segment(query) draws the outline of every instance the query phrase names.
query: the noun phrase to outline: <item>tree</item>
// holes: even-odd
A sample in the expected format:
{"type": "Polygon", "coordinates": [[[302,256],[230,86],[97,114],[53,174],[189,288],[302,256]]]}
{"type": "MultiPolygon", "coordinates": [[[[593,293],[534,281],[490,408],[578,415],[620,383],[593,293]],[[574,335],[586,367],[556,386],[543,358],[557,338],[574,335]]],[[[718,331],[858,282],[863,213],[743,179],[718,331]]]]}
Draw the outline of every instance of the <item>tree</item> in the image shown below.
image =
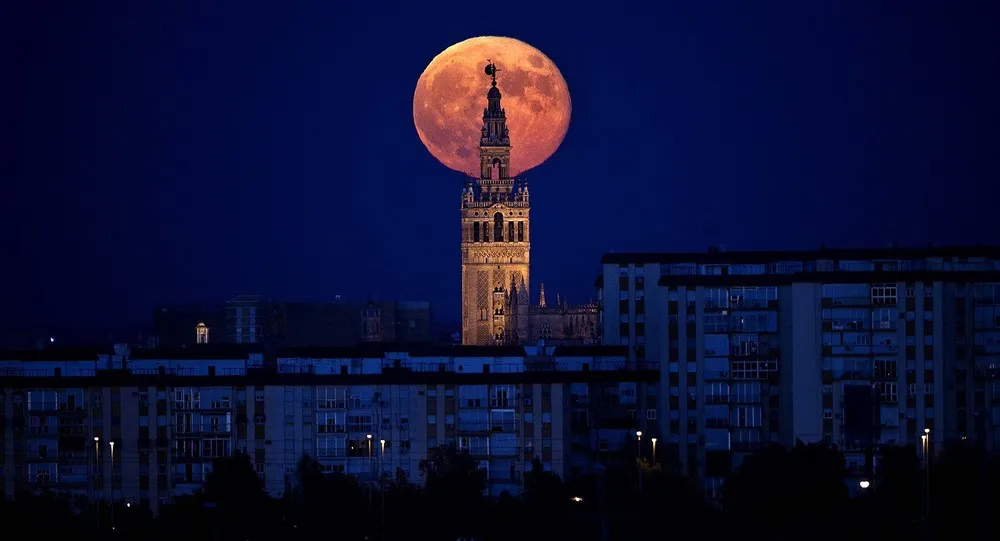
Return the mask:
{"type": "Polygon", "coordinates": [[[73,513],[69,497],[52,492],[47,491],[38,493],[23,492],[16,495],[13,501],[4,500],[0,501],[0,519],[4,524],[19,525],[17,524],[30,525],[31,534],[44,537],[67,536],[78,536],[84,525],[82,520],[73,513]]]}
{"type": "Polygon", "coordinates": [[[827,444],[799,444],[792,448],[769,447],[745,459],[740,469],[726,481],[722,488],[724,512],[731,524],[737,524],[765,538],[778,539],[796,539],[804,536],[812,538],[831,538],[842,534],[852,507],[847,490],[847,474],[842,454],[827,444]],[[816,524],[827,525],[817,533],[816,524]]]}
{"type": "Polygon", "coordinates": [[[868,528],[873,534],[871,538],[884,540],[885,536],[913,539],[920,537],[921,481],[921,467],[915,446],[884,446],[880,448],[881,466],[870,488],[872,494],[862,494],[863,511],[868,528]]]}
{"type": "Polygon", "coordinates": [[[481,529],[478,525],[482,516],[486,481],[484,472],[478,468],[478,463],[466,452],[458,450],[454,445],[437,447],[428,459],[421,461],[420,469],[425,478],[425,488],[429,502],[431,514],[443,530],[437,535],[453,539],[463,536],[467,537],[479,534],[481,529]]]}
{"type": "MultiPolygon", "coordinates": [[[[659,468],[654,467],[643,470],[645,478],[643,485],[641,522],[645,531],[655,531],[662,528],[664,520],[678,523],[705,524],[719,524],[717,514],[705,499],[699,488],[691,479],[674,474],[662,472],[659,468]]],[[[708,538],[703,531],[699,536],[703,539],[708,538]]]]}
{"type": "Polygon", "coordinates": [[[565,511],[570,500],[565,487],[558,476],[550,472],[545,471],[541,462],[537,457],[533,460],[531,471],[527,472],[525,478],[524,491],[522,497],[524,503],[527,520],[535,525],[522,533],[522,538],[526,533],[530,539],[533,535],[538,539],[552,539],[560,537],[560,532],[564,531],[565,511]]]}
{"type": "Polygon", "coordinates": [[[212,471],[207,476],[204,492],[204,500],[211,509],[219,539],[224,541],[228,539],[243,540],[266,539],[272,535],[277,524],[275,503],[267,494],[249,456],[244,453],[238,453],[231,457],[219,459],[213,463],[212,471]]]}
{"type": "Polygon", "coordinates": [[[993,527],[994,514],[1000,506],[997,487],[1000,482],[1000,464],[997,457],[988,455],[983,450],[967,444],[963,441],[946,445],[943,450],[932,462],[929,489],[930,508],[929,527],[933,539],[956,538],[975,539],[993,527]]]}
{"type": "Polygon", "coordinates": [[[293,522],[298,534],[303,538],[313,539],[323,536],[329,529],[330,521],[339,519],[338,534],[344,539],[361,539],[372,523],[366,497],[362,505],[362,491],[355,479],[341,474],[323,474],[319,463],[309,456],[303,456],[296,469],[297,483],[287,500],[289,508],[286,514],[293,522]]]}

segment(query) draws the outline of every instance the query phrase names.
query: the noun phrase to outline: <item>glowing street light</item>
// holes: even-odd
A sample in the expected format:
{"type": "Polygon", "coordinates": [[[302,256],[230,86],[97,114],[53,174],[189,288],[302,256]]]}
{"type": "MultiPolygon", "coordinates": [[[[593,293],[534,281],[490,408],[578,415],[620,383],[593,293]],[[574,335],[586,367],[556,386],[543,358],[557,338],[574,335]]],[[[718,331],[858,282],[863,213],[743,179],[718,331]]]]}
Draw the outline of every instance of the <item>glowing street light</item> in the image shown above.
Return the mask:
{"type": "Polygon", "coordinates": [[[372,456],[372,441],[373,435],[371,434],[367,434],[366,436],[368,443],[368,453],[370,459],[372,456]]]}
{"type": "Polygon", "coordinates": [[[581,503],[583,502],[583,498],[578,496],[575,496],[570,498],[571,500],[572,501],[576,503],[581,503]]]}
{"type": "Polygon", "coordinates": [[[870,487],[870,483],[868,480],[864,479],[859,482],[859,485],[861,489],[867,489],[870,487]]]}
{"type": "Polygon", "coordinates": [[[381,455],[384,456],[386,441],[385,439],[380,439],[381,449],[381,455]]]}
{"type": "Polygon", "coordinates": [[[657,438],[653,437],[652,439],[651,437],[652,447],[652,462],[655,466],[656,460],[656,448],[657,438]]]}

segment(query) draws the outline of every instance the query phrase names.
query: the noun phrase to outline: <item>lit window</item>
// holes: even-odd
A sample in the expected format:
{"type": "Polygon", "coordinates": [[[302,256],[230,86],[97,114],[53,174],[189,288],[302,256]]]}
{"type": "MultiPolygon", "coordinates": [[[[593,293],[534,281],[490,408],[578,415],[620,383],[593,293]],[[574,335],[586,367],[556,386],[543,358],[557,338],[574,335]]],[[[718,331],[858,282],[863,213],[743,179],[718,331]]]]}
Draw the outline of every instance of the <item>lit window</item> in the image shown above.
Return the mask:
{"type": "Polygon", "coordinates": [[[207,344],[209,341],[209,328],[201,321],[196,327],[196,343],[201,344],[207,344]]]}

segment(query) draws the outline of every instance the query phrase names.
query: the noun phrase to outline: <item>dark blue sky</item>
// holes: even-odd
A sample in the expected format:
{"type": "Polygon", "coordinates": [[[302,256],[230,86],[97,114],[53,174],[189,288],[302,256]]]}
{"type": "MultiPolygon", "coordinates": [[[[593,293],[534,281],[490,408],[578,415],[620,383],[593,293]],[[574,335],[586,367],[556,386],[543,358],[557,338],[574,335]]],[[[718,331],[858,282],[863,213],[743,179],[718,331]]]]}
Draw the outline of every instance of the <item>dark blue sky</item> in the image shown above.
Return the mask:
{"type": "Polygon", "coordinates": [[[801,2],[391,2],[326,1],[46,2],[22,0],[0,6],[4,98],[0,119],[7,132],[0,147],[0,225],[6,286],[0,296],[5,322],[111,325],[144,323],[157,302],[222,301],[238,293],[260,292],[277,298],[325,300],[337,294],[432,301],[440,318],[457,320],[459,312],[459,206],[462,177],[436,162],[419,142],[412,124],[412,95],[417,78],[434,55],[453,43],[478,35],[510,35],[536,46],[556,62],[569,83],[575,113],[566,140],[552,160],[525,175],[532,182],[533,282],[582,302],[591,296],[601,253],[615,251],[704,250],[711,243],[737,249],[900,244],[995,243],[1000,109],[1000,23],[997,2],[801,2]]]}

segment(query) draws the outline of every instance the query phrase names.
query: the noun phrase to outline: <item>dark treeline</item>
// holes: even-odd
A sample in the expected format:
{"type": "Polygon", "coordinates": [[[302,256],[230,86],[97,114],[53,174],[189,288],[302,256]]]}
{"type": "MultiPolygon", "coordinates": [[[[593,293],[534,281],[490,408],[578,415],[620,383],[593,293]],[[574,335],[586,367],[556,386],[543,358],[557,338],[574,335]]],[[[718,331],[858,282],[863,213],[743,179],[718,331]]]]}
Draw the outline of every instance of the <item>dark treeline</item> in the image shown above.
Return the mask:
{"type": "Polygon", "coordinates": [[[484,498],[486,479],[471,457],[452,448],[442,448],[421,465],[422,487],[409,482],[400,473],[373,487],[341,474],[324,475],[315,461],[303,457],[296,478],[280,501],[267,496],[249,458],[244,455],[217,461],[201,493],[179,498],[155,519],[147,511],[125,503],[92,505],[51,494],[24,494],[3,503],[0,521],[36,537],[62,533],[76,538],[173,539],[232,541],[286,539],[394,540],[474,538],[484,540],[613,540],[695,535],[702,539],[742,538],[776,540],[815,539],[971,539],[993,530],[993,512],[1000,507],[1000,462],[964,444],[946,447],[933,461],[928,475],[914,448],[881,448],[880,470],[866,490],[850,491],[843,455],[826,445],[799,445],[793,448],[768,447],[752,456],[725,482],[719,502],[707,503],[693,481],[643,462],[607,468],[591,476],[579,475],[565,482],[536,464],[525,477],[524,492],[518,497],[484,498]]]}

